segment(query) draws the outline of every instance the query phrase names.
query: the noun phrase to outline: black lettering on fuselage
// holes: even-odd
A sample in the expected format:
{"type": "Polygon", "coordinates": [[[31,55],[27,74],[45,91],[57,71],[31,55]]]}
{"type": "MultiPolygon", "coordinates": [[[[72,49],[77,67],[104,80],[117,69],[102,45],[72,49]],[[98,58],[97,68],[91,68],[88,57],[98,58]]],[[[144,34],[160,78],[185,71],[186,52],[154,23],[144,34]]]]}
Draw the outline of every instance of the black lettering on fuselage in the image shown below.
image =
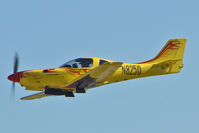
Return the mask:
{"type": "Polygon", "coordinates": [[[141,75],[141,66],[139,65],[123,65],[122,68],[122,74],[127,75],[141,75]]]}

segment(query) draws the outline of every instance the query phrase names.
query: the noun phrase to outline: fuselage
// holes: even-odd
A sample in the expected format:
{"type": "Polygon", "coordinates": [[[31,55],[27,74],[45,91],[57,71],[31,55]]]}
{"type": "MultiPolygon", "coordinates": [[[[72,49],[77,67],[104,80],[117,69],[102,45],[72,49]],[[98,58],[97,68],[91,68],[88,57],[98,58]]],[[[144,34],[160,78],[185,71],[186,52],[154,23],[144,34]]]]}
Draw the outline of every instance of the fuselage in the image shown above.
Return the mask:
{"type": "MultiPolygon", "coordinates": [[[[86,57],[81,59],[88,59],[92,60],[92,65],[88,67],[74,68],[71,67],[66,65],[61,67],[50,69],[44,69],[30,70],[19,72],[13,76],[14,75],[9,76],[10,81],[11,80],[13,79],[10,77],[14,77],[18,79],[16,82],[20,83],[22,87],[23,85],[28,90],[42,91],[43,90],[47,87],[51,88],[55,88],[71,90],[75,89],[76,88],[71,88],[67,86],[67,83],[90,71],[94,69],[100,65],[107,62],[114,62],[114,61],[93,57],[86,57]]],[[[152,68],[153,64],[149,63],[138,64],[124,63],[123,63],[121,67],[116,70],[113,74],[108,77],[106,81],[97,84],[96,87],[99,86],[116,82],[118,82],[132,79],[144,77],[155,75],[158,75],[157,71],[159,70],[156,67],[156,74],[155,74],[151,68],[152,68]]]]}

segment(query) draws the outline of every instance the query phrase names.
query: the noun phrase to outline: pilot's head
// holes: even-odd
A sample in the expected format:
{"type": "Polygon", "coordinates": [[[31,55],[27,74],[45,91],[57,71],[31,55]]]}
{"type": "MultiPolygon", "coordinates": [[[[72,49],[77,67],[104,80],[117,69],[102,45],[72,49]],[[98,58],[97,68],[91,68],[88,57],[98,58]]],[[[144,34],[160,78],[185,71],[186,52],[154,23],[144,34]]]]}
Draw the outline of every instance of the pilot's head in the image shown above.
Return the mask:
{"type": "Polygon", "coordinates": [[[90,65],[89,61],[81,61],[80,63],[82,67],[89,67],[89,63],[90,65]]]}

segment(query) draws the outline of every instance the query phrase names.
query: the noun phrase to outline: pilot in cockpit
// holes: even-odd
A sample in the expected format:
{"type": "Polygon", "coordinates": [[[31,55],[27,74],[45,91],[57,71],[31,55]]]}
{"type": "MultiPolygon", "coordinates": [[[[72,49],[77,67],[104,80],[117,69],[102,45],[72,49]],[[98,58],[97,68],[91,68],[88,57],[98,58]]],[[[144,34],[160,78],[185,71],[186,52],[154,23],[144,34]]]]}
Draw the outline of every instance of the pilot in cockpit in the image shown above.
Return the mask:
{"type": "Polygon", "coordinates": [[[80,61],[81,67],[90,67],[91,63],[89,60],[82,60],[80,61]]]}

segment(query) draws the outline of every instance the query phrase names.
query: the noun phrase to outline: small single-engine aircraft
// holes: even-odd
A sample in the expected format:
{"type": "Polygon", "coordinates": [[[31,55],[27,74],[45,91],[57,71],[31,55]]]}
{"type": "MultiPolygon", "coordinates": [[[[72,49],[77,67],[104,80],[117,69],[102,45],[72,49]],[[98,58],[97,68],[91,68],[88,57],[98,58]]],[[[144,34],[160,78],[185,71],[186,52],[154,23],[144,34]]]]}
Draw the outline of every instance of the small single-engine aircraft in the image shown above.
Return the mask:
{"type": "Polygon", "coordinates": [[[127,63],[117,62],[105,59],[93,57],[89,57],[79,58],[69,61],[57,68],[50,69],[46,69],[30,70],[17,72],[18,64],[18,55],[15,56],[14,70],[14,74],[7,76],[9,80],[13,81],[13,93],[14,91],[14,86],[15,82],[18,82],[28,90],[37,91],[42,91],[38,93],[28,96],[21,98],[23,100],[27,100],[38,99],[43,97],[50,96],[64,95],[67,97],[74,97],[74,93],[85,93],[89,89],[100,86],[112,83],[138,78],[146,77],[151,76],[168,74],[177,73],[181,71],[185,47],[186,39],[181,38],[179,39],[170,39],[158,55],[154,58],[150,60],[144,62],[136,63],[127,63]]]}

